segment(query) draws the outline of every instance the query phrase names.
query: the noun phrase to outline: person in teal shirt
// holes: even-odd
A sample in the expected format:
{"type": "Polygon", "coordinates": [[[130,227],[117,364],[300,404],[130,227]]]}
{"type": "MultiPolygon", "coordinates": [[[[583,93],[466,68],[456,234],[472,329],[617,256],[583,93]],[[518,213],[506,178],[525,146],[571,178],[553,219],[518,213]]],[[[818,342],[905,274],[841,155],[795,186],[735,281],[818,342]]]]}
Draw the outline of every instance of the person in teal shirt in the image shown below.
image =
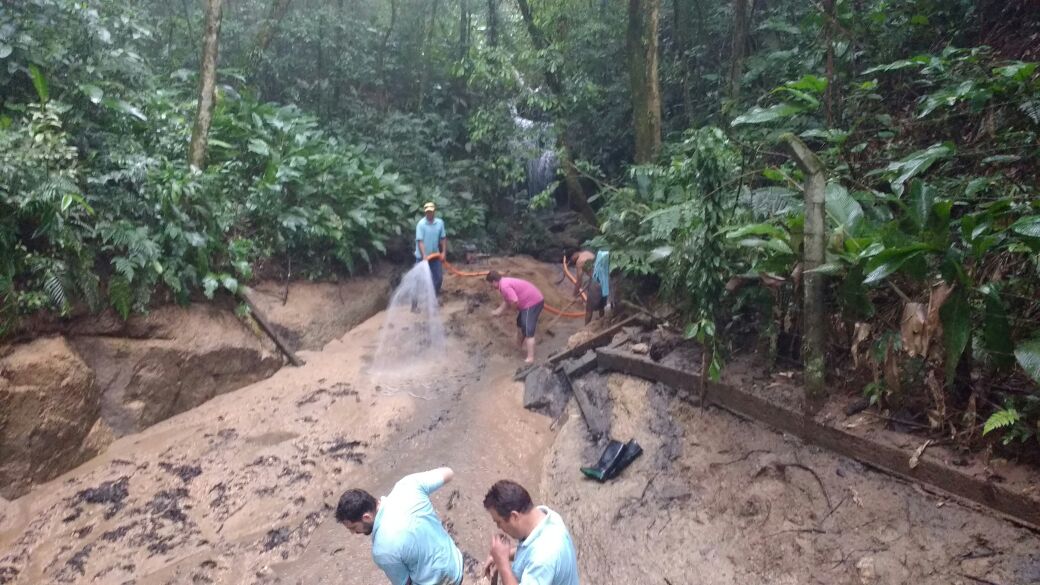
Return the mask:
{"type": "Polygon", "coordinates": [[[579,585],[579,579],[575,547],[568,530],[559,514],[545,506],[534,506],[529,494],[520,484],[509,480],[502,480],[495,483],[486,494],[483,504],[498,528],[508,536],[518,541],[515,549],[511,547],[508,538],[499,533],[492,537],[490,554],[484,568],[485,575],[498,574],[501,585],[579,585]]]}
{"type": "Polygon", "coordinates": [[[430,260],[429,264],[436,296],[440,295],[443,278],[443,269],[442,260],[446,259],[447,245],[445,225],[442,219],[435,217],[436,207],[433,202],[426,202],[423,207],[425,216],[417,222],[415,238],[416,242],[415,257],[417,263],[422,261],[431,254],[438,253],[442,255],[441,259],[430,260]]]}
{"type": "Polygon", "coordinates": [[[430,494],[452,480],[454,476],[452,469],[445,467],[409,475],[397,482],[389,494],[377,500],[365,490],[353,489],[343,492],[336,510],[336,520],[353,533],[371,535],[373,559],[393,585],[461,585],[463,577],[463,559],[460,551],[445,529],[430,500],[430,494]]]}

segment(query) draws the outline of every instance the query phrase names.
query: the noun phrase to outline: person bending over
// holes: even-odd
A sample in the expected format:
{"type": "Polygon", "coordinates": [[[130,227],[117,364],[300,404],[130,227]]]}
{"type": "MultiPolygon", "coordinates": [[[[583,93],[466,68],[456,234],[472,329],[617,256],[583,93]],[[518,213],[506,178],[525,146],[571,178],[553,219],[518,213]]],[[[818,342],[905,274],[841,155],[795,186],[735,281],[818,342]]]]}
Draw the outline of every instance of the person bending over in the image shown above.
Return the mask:
{"type": "Polygon", "coordinates": [[[377,500],[364,489],[349,489],[341,495],[335,514],[336,520],[353,533],[372,536],[372,559],[386,575],[393,585],[461,585],[463,577],[463,561],[461,552],[444,528],[430,500],[430,494],[452,480],[454,473],[450,468],[445,467],[406,476],[397,482],[389,494],[377,500]]]}
{"type": "Polygon", "coordinates": [[[544,297],[537,287],[528,281],[516,278],[504,277],[496,271],[492,270],[486,275],[486,280],[498,289],[503,299],[502,303],[496,310],[492,312],[492,316],[500,316],[508,306],[514,306],[518,311],[516,322],[518,330],[517,344],[521,347],[526,346],[526,363],[533,363],[535,354],[535,334],[538,318],[544,306],[544,297]]]}

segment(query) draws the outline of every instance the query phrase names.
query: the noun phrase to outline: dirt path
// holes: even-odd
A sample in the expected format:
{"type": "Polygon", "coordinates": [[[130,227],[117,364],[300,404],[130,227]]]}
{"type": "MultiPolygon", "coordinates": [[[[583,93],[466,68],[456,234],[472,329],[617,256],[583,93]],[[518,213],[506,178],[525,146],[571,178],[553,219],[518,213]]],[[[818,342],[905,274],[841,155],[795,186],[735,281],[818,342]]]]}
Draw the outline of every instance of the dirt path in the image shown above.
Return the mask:
{"type": "MultiPolygon", "coordinates": [[[[397,388],[378,386],[366,372],[374,354],[381,313],[318,352],[301,352],[307,366],[283,369],[270,378],[117,441],[105,454],[0,508],[0,583],[36,584],[43,583],[314,583],[371,584],[384,579],[370,560],[368,539],[351,535],[331,519],[332,506],[344,488],[357,486],[382,495],[403,474],[449,464],[459,479],[436,495],[435,502],[468,558],[484,558],[491,524],[480,504],[487,487],[500,477],[511,477],[537,489],[543,458],[552,440],[549,420],[521,408],[522,385],[511,380],[521,359],[509,342],[513,326],[508,317],[493,320],[487,315],[494,306],[482,284],[471,281],[447,282],[448,302],[442,307],[451,336],[431,371],[397,388]]],[[[551,270],[530,260],[502,260],[513,272],[541,278],[542,289],[552,291],[551,270]]],[[[560,321],[539,349],[540,358],[562,345],[577,325],[560,321]]]]}
{"type": "Polygon", "coordinates": [[[666,388],[627,376],[610,374],[593,384],[612,405],[612,435],[621,440],[636,438],[647,451],[619,479],[601,486],[582,479],[573,470],[598,456],[597,448],[588,441],[582,420],[574,414],[563,426],[547,461],[542,490],[569,524],[579,549],[583,578],[589,583],[610,582],[640,585],[697,584],[730,585],[757,583],[780,585],[881,585],[911,583],[925,585],[1023,585],[1040,583],[1040,537],[987,514],[975,511],[821,450],[716,409],[706,411],[674,399],[666,388]]]}
{"type": "MultiPolygon", "coordinates": [[[[619,374],[586,380],[612,408],[613,436],[639,439],[647,453],[614,482],[602,485],[583,479],[577,468],[598,457],[574,406],[559,432],[550,429],[551,420],[521,408],[522,385],[512,381],[520,356],[511,343],[512,319],[487,317],[498,300],[478,282],[448,279],[445,312],[449,342],[428,371],[390,385],[376,384],[368,374],[382,314],[318,351],[303,352],[307,366],[280,370],[275,376],[117,441],[104,455],[0,508],[0,584],[100,583],[105,584],[374,584],[386,581],[370,560],[368,539],[350,534],[332,521],[332,508],[343,489],[356,486],[382,495],[405,473],[449,464],[457,480],[436,494],[434,504],[465,554],[471,572],[485,555],[492,526],[480,504],[487,487],[502,476],[518,480],[562,514],[576,539],[583,582],[658,585],[746,583],[868,585],[896,583],[1022,585],[1040,583],[1040,538],[990,516],[939,498],[724,413],[696,409],[669,398],[665,389],[619,374]]],[[[551,268],[516,258],[497,261],[549,291],[554,287],[551,268]]],[[[562,345],[577,324],[561,320],[539,348],[540,358],[562,345]]],[[[552,299],[565,305],[564,287],[552,299]]]]}

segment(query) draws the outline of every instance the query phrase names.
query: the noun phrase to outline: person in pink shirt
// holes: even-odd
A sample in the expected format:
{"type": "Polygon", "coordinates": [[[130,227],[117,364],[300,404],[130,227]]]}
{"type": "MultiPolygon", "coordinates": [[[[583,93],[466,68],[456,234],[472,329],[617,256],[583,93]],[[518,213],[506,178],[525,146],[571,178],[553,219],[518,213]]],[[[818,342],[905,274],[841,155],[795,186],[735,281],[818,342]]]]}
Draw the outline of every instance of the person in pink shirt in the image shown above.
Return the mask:
{"type": "Polygon", "coordinates": [[[508,306],[513,305],[518,311],[517,319],[518,335],[517,340],[518,346],[526,346],[527,355],[525,363],[533,363],[535,352],[535,332],[538,318],[544,306],[544,297],[537,287],[528,281],[516,278],[504,277],[496,271],[492,270],[486,275],[486,280],[497,288],[502,296],[503,302],[491,315],[498,316],[502,314],[508,306]]]}

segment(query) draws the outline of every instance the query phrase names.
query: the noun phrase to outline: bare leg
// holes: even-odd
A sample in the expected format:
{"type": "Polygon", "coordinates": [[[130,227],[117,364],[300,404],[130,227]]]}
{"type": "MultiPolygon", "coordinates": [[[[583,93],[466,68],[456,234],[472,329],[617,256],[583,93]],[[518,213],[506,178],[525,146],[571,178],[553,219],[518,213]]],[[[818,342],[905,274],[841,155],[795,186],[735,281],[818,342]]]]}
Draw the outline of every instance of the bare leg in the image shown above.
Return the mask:
{"type": "Polygon", "coordinates": [[[526,363],[534,363],[535,349],[535,337],[529,337],[523,340],[526,347],[527,353],[526,363]]]}
{"type": "Polygon", "coordinates": [[[518,349],[523,347],[524,337],[523,330],[519,328],[518,329],[517,341],[517,345],[518,349]]]}

